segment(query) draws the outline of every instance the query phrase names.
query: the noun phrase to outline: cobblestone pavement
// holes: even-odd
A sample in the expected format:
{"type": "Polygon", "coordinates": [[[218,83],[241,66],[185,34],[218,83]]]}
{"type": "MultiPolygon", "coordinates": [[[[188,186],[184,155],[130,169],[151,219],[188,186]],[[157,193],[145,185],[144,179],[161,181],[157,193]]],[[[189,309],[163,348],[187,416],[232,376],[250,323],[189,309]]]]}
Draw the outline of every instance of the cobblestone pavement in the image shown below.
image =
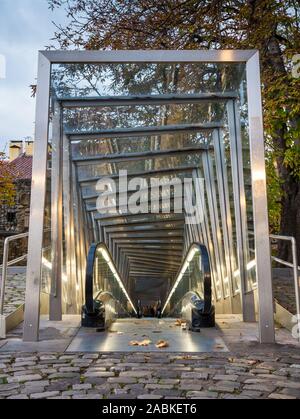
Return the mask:
{"type": "Polygon", "coordinates": [[[278,303],[291,313],[294,314],[297,312],[296,305],[294,282],[292,277],[287,277],[289,278],[275,276],[273,279],[273,285],[274,297],[278,303]]]}
{"type": "MultiPolygon", "coordinates": [[[[20,305],[24,304],[25,298],[25,284],[26,274],[21,273],[14,275],[8,275],[5,290],[4,311],[4,315],[6,316],[14,312],[20,305]]],[[[0,285],[1,283],[1,277],[0,279],[0,285]]]]}
{"type": "Polygon", "coordinates": [[[0,353],[0,399],[55,399],[59,398],[74,399],[134,399],[167,399],[186,398],[255,399],[259,398],[280,399],[300,399],[300,352],[292,348],[288,351],[258,351],[241,355],[230,353],[181,355],[166,353],[110,353],[106,354],[88,353],[65,354],[51,353],[28,354],[0,353]]]}

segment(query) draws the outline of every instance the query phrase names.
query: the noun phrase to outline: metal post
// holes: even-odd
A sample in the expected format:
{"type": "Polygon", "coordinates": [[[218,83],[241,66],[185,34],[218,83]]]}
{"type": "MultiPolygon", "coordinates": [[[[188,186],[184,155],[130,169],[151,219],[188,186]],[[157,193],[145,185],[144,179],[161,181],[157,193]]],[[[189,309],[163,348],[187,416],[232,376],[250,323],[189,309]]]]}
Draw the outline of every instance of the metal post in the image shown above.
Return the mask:
{"type": "Polygon", "coordinates": [[[215,193],[215,189],[214,180],[212,177],[210,157],[209,157],[208,153],[203,153],[202,158],[206,188],[207,198],[208,202],[209,216],[212,232],[212,237],[214,248],[216,260],[216,266],[220,295],[223,300],[225,296],[224,292],[223,283],[224,278],[223,267],[224,267],[222,253],[220,239],[220,229],[218,211],[215,193]]]}
{"type": "Polygon", "coordinates": [[[229,288],[229,296],[231,300],[231,308],[234,306],[232,301],[234,290],[233,284],[234,262],[233,241],[231,212],[230,208],[228,184],[227,170],[223,138],[220,130],[215,130],[213,133],[213,137],[215,152],[215,158],[217,178],[220,206],[222,227],[224,244],[226,266],[229,288]]]}
{"type": "Polygon", "coordinates": [[[296,303],[297,315],[297,319],[299,338],[299,342],[300,340],[300,286],[298,274],[298,265],[297,254],[296,239],[293,237],[291,237],[292,247],[293,267],[294,282],[295,290],[296,303]]]}
{"type": "Polygon", "coordinates": [[[74,251],[73,244],[73,233],[72,210],[73,200],[72,202],[71,183],[72,175],[71,171],[70,152],[70,146],[68,138],[63,134],[63,185],[64,217],[65,246],[66,258],[67,286],[67,294],[66,298],[67,306],[67,314],[77,314],[76,301],[76,272],[74,268],[74,264],[73,255],[74,251]]]}
{"type": "Polygon", "coordinates": [[[7,274],[8,253],[9,247],[9,242],[8,237],[4,242],[3,258],[2,271],[1,293],[0,300],[0,338],[5,339],[6,337],[6,322],[4,314],[4,307],[5,289],[7,274]]]}
{"type": "Polygon", "coordinates": [[[240,124],[240,118],[237,103],[233,101],[229,101],[227,106],[230,140],[230,150],[232,170],[232,175],[234,202],[236,227],[237,239],[238,259],[241,289],[240,291],[242,308],[243,320],[246,322],[255,322],[255,311],[254,296],[247,286],[247,266],[249,251],[248,252],[247,233],[247,224],[246,203],[243,171],[242,148],[242,142],[240,124]]]}
{"type": "Polygon", "coordinates": [[[26,278],[25,310],[24,319],[24,328],[23,341],[38,341],[39,335],[40,299],[41,274],[42,252],[45,201],[47,164],[49,117],[50,76],[51,68],[50,62],[43,53],[39,53],[38,75],[36,109],[35,142],[35,146],[33,162],[31,198],[30,220],[28,250],[28,258],[26,278]]]}
{"type": "Polygon", "coordinates": [[[51,182],[51,244],[52,248],[51,257],[52,261],[51,284],[51,289],[49,305],[49,319],[55,321],[62,321],[62,235],[62,155],[61,126],[61,117],[62,111],[58,102],[54,102],[53,130],[52,149],[51,182]]]}
{"type": "Polygon", "coordinates": [[[246,66],[247,76],[247,90],[249,113],[249,129],[250,149],[252,176],[252,186],[254,217],[256,252],[256,270],[259,300],[259,321],[260,343],[275,343],[274,317],[271,263],[271,257],[269,241],[268,207],[267,200],[266,179],[264,149],[263,119],[262,114],[261,87],[259,59],[259,54],[257,51],[247,62],[246,66]]]}

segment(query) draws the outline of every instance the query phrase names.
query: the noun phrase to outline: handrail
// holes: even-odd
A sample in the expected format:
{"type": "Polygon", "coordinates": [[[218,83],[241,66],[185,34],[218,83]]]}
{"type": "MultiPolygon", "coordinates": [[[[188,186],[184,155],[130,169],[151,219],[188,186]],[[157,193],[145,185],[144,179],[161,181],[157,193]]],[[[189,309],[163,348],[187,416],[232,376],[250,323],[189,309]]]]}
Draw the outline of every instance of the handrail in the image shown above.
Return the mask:
{"type": "Polygon", "coordinates": [[[90,247],[87,258],[86,276],[85,293],[85,305],[87,313],[91,314],[95,313],[94,298],[93,292],[94,266],[97,251],[100,249],[101,253],[103,257],[106,261],[109,267],[117,281],[124,294],[132,307],[134,312],[137,314],[137,312],[127,292],[116,267],[113,260],[107,247],[104,243],[100,242],[101,243],[93,243],[90,247]]]}
{"type": "Polygon", "coordinates": [[[4,304],[5,290],[7,275],[7,267],[22,260],[26,258],[27,255],[24,255],[11,261],[8,261],[9,253],[9,243],[15,240],[18,240],[22,238],[28,237],[28,232],[24,233],[22,233],[17,235],[11,236],[6,238],[4,242],[3,255],[3,264],[0,266],[2,269],[1,294],[0,295],[0,315],[3,316],[4,308],[4,304]]]}
{"type": "Polygon", "coordinates": [[[272,259],[278,263],[293,268],[294,284],[295,290],[296,306],[297,316],[298,330],[300,330],[300,284],[298,275],[298,271],[300,271],[300,267],[298,266],[297,253],[297,249],[296,240],[295,238],[291,236],[275,235],[271,234],[273,235],[270,235],[270,239],[279,240],[290,241],[292,245],[292,260],[293,260],[292,264],[276,257],[272,256],[272,259]]]}
{"type": "Polygon", "coordinates": [[[169,302],[177,287],[181,281],[183,277],[185,272],[197,251],[200,251],[201,259],[201,263],[204,273],[204,313],[209,313],[212,307],[212,295],[211,286],[212,282],[211,277],[210,261],[208,251],[205,245],[198,243],[193,243],[190,247],[182,264],[178,272],[176,279],[172,288],[168,296],[163,308],[162,313],[163,314],[169,302]]]}

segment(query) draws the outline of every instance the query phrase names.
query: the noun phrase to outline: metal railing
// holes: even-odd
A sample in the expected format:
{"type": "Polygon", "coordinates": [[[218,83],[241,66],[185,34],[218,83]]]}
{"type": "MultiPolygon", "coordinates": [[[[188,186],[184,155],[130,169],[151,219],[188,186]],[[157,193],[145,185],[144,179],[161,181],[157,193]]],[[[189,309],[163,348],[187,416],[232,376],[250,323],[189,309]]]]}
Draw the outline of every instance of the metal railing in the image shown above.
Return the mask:
{"type": "Polygon", "coordinates": [[[5,288],[7,277],[7,270],[8,266],[11,266],[22,261],[23,260],[27,258],[27,253],[21,256],[10,261],[8,260],[9,256],[9,244],[13,241],[28,237],[28,232],[27,232],[25,233],[24,233],[12,236],[6,238],[4,242],[3,255],[3,263],[0,267],[2,270],[1,292],[0,297],[0,315],[3,315],[4,306],[5,288]]]}
{"type": "Polygon", "coordinates": [[[6,238],[4,242],[3,255],[3,263],[0,267],[2,271],[1,289],[0,296],[0,338],[6,338],[6,323],[4,313],[4,309],[5,291],[7,276],[7,270],[8,266],[11,266],[24,260],[27,258],[27,253],[19,257],[9,261],[9,244],[14,241],[28,237],[28,232],[22,233],[17,235],[11,236],[6,238]]]}
{"type": "Polygon", "coordinates": [[[277,240],[290,241],[292,248],[292,263],[286,261],[279,258],[275,256],[272,256],[272,260],[280,264],[288,267],[293,269],[293,273],[295,293],[296,304],[297,318],[298,329],[300,332],[300,281],[298,272],[300,271],[300,266],[298,266],[297,253],[297,247],[295,238],[291,236],[274,235],[270,235],[270,239],[277,240]]]}
{"type": "Polygon", "coordinates": [[[184,259],[173,284],[163,307],[162,314],[164,313],[170,301],[178,286],[184,277],[184,275],[189,266],[190,263],[197,252],[200,252],[202,271],[203,269],[204,295],[203,297],[204,301],[204,313],[209,313],[211,309],[212,305],[212,289],[211,272],[209,256],[207,248],[203,245],[199,243],[192,243],[189,249],[186,254],[185,259],[184,259]]]}

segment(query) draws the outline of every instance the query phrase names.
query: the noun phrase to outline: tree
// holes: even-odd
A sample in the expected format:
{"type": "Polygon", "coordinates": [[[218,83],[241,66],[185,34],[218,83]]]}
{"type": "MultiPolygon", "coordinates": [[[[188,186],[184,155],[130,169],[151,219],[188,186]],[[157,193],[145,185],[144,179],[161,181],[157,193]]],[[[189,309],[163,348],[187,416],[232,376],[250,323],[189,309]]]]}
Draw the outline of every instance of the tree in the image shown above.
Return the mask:
{"type": "MultiPolygon", "coordinates": [[[[48,0],[51,8],[65,7],[69,20],[66,26],[58,26],[54,36],[61,48],[108,49],[195,49],[258,48],[261,54],[266,150],[271,231],[295,236],[298,244],[298,256],[300,261],[300,105],[299,101],[300,79],[291,75],[291,58],[300,51],[300,4],[299,0],[166,0],[48,0]]],[[[285,259],[290,258],[290,249],[286,243],[280,243],[279,256],[285,259]]]]}
{"type": "Polygon", "coordinates": [[[13,182],[13,178],[9,169],[7,161],[5,159],[5,154],[1,152],[0,153],[0,205],[2,205],[13,206],[15,201],[14,202],[15,194],[15,187],[13,182]]]}

